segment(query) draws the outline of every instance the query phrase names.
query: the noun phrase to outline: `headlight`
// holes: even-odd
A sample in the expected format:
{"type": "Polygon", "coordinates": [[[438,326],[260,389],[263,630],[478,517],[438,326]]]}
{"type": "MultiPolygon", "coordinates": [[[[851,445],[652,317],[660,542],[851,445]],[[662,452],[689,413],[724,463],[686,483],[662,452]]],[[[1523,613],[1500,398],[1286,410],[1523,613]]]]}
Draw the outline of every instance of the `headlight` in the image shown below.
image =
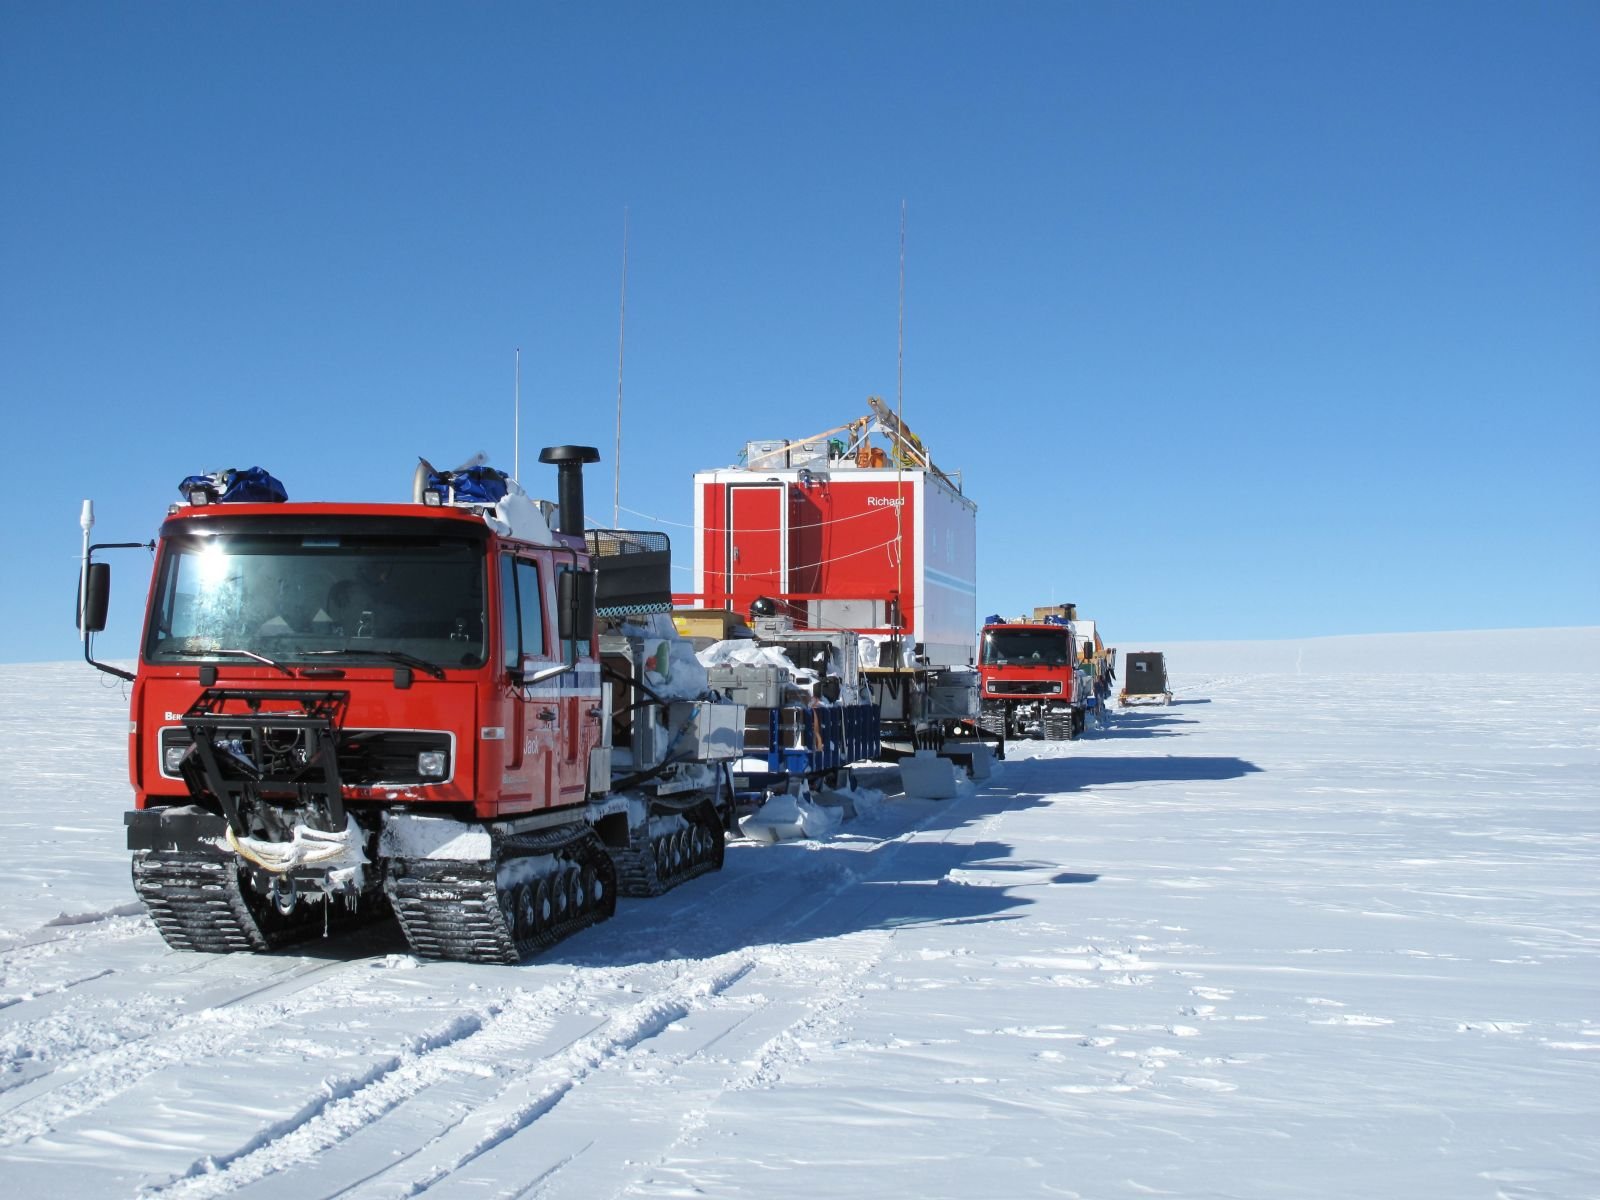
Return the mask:
{"type": "Polygon", "coordinates": [[[447,768],[447,754],[442,751],[424,751],[419,753],[417,761],[417,768],[419,776],[426,778],[444,778],[447,768]]]}
{"type": "Polygon", "coordinates": [[[167,745],[163,751],[164,772],[171,775],[179,774],[181,763],[191,748],[187,745],[167,745]]]}

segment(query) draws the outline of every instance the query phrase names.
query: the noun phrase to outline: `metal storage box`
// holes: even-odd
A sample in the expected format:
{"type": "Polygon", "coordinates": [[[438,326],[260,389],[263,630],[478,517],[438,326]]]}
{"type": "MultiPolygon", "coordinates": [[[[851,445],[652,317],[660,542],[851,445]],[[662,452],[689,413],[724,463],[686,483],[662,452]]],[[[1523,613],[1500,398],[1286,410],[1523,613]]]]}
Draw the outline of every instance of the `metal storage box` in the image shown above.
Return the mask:
{"type": "Polygon", "coordinates": [[[745,448],[745,466],[752,470],[783,469],[788,468],[787,442],[781,439],[747,441],[745,448]]]}
{"type": "Polygon", "coordinates": [[[751,708],[773,708],[782,705],[787,672],[782,667],[734,666],[708,667],[708,683],[710,688],[724,692],[735,702],[751,708]]]}
{"type": "Polygon", "coordinates": [[[741,704],[713,704],[694,702],[680,702],[669,705],[669,724],[675,729],[684,729],[673,745],[673,753],[687,753],[692,744],[692,758],[700,760],[730,760],[742,757],[745,706],[741,704]]]}
{"type": "Polygon", "coordinates": [[[979,707],[978,677],[976,672],[952,670],[939,673],[937,677],[938,682],[928,688],[928,707],[930,716],[948,720],[977,717],[979,707]]]}
{"type": "Polygon", "coordinates": [[[824,468],[828,465],[828,454],[826,442],[820,441],[790,443],[788,450],[788,467],[795,469],[805,469],[816,470],[824,468]]]}
{"type": "Polygon", "coordinates": [[[634,769],[649,769],[669,759],[687,759],[709,761],[739,758],[742,754],[745,706],[737,704],[716,704],[693,701],[672,701],[665,707],[666,721],[664,725],[654,720],[640,722],[634,729],[634,769]]]}

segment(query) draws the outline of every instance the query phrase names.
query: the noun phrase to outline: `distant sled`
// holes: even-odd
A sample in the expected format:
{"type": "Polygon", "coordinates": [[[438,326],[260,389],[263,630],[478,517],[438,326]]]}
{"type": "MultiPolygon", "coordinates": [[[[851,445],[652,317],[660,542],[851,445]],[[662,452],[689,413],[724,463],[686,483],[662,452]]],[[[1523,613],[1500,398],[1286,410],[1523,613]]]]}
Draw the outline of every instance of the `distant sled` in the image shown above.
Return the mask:
{"type": "Polygon", "coordinates": [[[1128,652],[1125,656],[1124,685],[1119,695],[1119,705],[1124,707],[1147,704],[1171,704],[1172,698],[1162,652],[1128,652]]]}

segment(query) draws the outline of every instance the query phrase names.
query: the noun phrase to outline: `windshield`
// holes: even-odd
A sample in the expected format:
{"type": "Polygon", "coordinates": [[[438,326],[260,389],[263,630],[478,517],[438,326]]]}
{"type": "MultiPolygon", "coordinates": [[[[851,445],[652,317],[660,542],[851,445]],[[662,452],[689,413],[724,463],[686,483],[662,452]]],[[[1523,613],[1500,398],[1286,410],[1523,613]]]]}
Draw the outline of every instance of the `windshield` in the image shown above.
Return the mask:
{"type": "Polygon", "coordinates": [[[982,664],[994,666],[1036,666],[1059,667],[1070,665],[1069,637],[1065,630],[1017,629],[985,633],[983,640],[982,664]]]}
{"type": "Polygon", "coordinates": [[[485,550],[482,539],[427,534],[327,533],[233,533],[169,537],[164,544],[145,654],[150,662],[227,658],[241,651],[274,661],[357,662],[362,654],[400,654],[448,667],[478,667],[486,661],[485,550]]]}

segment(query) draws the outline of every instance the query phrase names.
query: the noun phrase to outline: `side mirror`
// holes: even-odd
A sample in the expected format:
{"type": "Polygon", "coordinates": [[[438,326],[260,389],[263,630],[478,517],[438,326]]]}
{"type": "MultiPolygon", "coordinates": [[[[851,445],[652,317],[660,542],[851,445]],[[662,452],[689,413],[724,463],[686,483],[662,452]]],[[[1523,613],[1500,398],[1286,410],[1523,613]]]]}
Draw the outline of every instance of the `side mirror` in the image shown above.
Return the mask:
{"type": "Polygon", "coordinates": [[[586,642],[592,636],[595,620],[596,598],[594,573],[585,571],[562,571],[557,578],[557,597],[559,636],[564,641],[582,640],[586,642]]]}
{"type": "Polygon", "coordinates": [[[540,667],[531,671],[524,671],[519,668],[508,668],[506,673],[509,683],[515,687],[530,687],[573,670],[573,664],[561,663],[540,667]]]}
{"type": "Polygon", "coordinates": [[[106,563],[90,562],[87,568],[87,581],[80,574],[80,589],[78,597],[77,628],[92,633],[102,632],[106,625],[109,602],[110,578],[110,565],[106,563]]]}

